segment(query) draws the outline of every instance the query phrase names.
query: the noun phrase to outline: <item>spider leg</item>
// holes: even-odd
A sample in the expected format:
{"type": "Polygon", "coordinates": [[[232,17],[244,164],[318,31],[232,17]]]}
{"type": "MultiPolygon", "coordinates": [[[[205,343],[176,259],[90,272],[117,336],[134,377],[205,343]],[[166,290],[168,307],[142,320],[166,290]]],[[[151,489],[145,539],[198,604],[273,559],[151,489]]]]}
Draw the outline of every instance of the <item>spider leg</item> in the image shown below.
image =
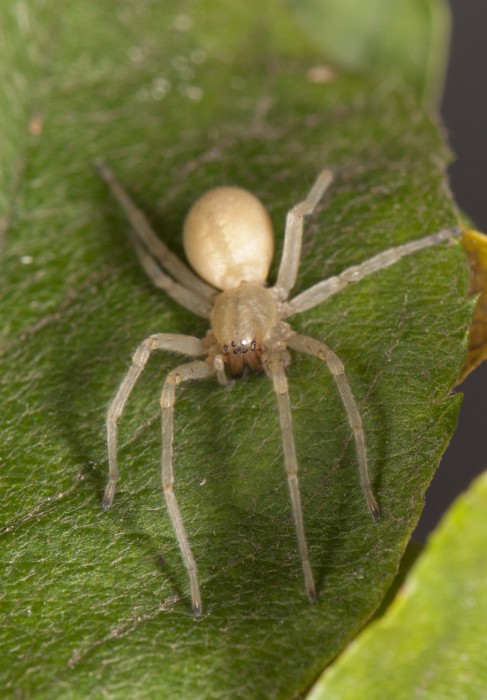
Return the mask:
{"type": "Polygon", "coordinates": [[[287,214],[283,250],[277,280],[273,289],[279,301],[286,300],[295,283],[300,262],[304,217],[312,214],[329,186],[333,180],[333,173],[329,170],[323,170],[316,179],[305,200],[294,206],[287,214]]]}
{"type": "Polygon", "coordinates": [[[165,381],[161,397],[163,442],[162,459],[162,487],[171,521],[175,532],[190,582],[193,611],[196,617],[201,616],[202,605],[196,566],[173,489],[174,481],[174,476],[172,460],[173,454],[173,420],[176,386],[185,381],[193,379],[204,379],[214,374],[214,370],[209,363],[199,360],[194,360],[170,371],[165,381]]]}
{"type": "Polygon", "coordinates": [[[363,491],[371,514],[376,521],[379,519],[380,511],[372,491],[367,464],[367,455],[364,432],[361,418],[347,378],[343,364],[334,352],[323,343],[307,336],[293,333],[286,338],[287,345],[296,351],[311,355],[325,361],[336,383],[344,405],[355,439],[358,457],[361,482],[363,491]]]}
{"type": "Polygon", "coordinates": [[[103,501],[103,507],[106,511],[112,504],[114,499],[117,481],[119,477],[117,453],[117,421],[122,414],[127,400],[134,386],[142,372],[152,351],[157,349],[180,353],[192,356],[206,355],[207,351],[202,341],[194,337],[176,334],[156,334],[147,338],[138,346],[133,355],[132,363],[117,392],[109,407],[107,415],[107,433],[109,472],[109,480],[105,490],[103,501]]]}
{"type": "Polygon", "coordinates": [[[112,194],[124,211],[133,228],[139,244],[144,246],[147,250],[176,281],[196,294],[208,300],[214,296],[216,290],[198,277],[174,254],[167,247],[156,235],[145,215],[132,200],[111,169],[103,161],[99,160],[95,163],[98,173],[108,186],[112,194]]]}
{"type": "Polygon", "coordinates": [[[461,235],[460,229],[456,228],[445,229],[420,239],[388,249],[372,257],[360,264],[352,266],[336,276],[331,277],[316,284],[294,298],[285,305],[287,309],[282,313],[281,318],[287,318],[314,307],[343,289],[351,282],[357,282],[375,272],[395,264],[403,257],[424,249],[452,239],[461,235]]]}
{"type": "Polygon", "coordinates": [[[304,527],[298,475],[298,466],[293,431],[292,419],[287,378],[285,373],[283,359],[276,353],[264,359],[264,367],[272,380],[278,403],[285,467],[293,512],[299,550],[305,581],[307,593],[311,602],[316,601],[316,592],[313,574],[310,565],[307,542],[304,527]]]}
{"type": "Polygon", "coordinates": [[[212,307],[210,302],[190,289],[176,282],[169,276],[165,274],[154,260],[146,251],[137,236],[131,235],[132,241],[140,262],[145,271],[157,287],[163,289],[170,297],[189,310],[198,315],[204,318],[209,318],[212,307]]]}

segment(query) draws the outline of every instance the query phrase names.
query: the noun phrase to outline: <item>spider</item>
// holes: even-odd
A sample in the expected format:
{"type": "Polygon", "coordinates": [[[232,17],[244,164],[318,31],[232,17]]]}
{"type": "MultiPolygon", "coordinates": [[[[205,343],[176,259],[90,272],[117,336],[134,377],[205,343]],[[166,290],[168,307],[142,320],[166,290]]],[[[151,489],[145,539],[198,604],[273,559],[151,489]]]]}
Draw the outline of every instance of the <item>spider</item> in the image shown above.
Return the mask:
{"type": "Polygon", "coordinates": [[[313,356],[325,362],[337,385],[356,444],[361,483],[369,511],[375,520],[379,520],[379,508],[373,493],[367,465],[367,453],[362,420],[341,360],[323,341],[295,333],[286,320],[321,303],[348,285],[397,262],[402,257],[460,235],[458,229],[445,229],[421,239],[391,248],[316,284],[293,298],[289,298],[297,277],[300,258],[304,219],[314,212],[334,178],[330,169],[320,172],[305,199],[291,208],[286,217],[283,249],[275,285],[268,287],[266,281],[273,254],[273,231],[270,219],[262,203],[251,193],[237,187],[217,187],[202,195],[189,211],[184,224],[183,239],[186,255],[198,277],[157,238],[143,212],[139,210],[108,166],[100,161],[96,167],[131,222],[133,242],[141,264],[154,283],[176,301],[199,316],[209,319],[211,327],[204,339],[179,334],[160,333],[149,336],[135,350],[130,367],[109,407],[107,421],[109,480],[104,493],[103,509],[111,508],[119,475],[117,460],[117,424],[130,394],[153,350],[164,350],[197,358],[171,369],[164,381],[161,398],[163,443],[162,452],[162,487],[171,521],[189,578],[193,611],[197,618],[203,613],[196,565],[174,492],[173,451],[173,414],[177,386],[189,380],[200,380],[215,376],[223,386],[242,376],[245,370],[263,371],[272,381],[278,404],[285,467],[306,591],[310,602],[316,601],[316,589],[310,562],[303,520],[291,410],[286,372],[291,360],[289,350],[313,356]]]}

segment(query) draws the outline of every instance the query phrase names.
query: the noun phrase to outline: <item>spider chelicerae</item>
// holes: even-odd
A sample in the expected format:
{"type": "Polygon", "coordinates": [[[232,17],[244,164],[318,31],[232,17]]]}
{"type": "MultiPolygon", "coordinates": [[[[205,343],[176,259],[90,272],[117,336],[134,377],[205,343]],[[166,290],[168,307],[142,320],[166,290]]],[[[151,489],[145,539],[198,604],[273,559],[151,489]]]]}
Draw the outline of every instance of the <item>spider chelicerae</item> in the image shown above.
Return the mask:
{"type": "Polygon", "coordinates": [[[253,194],[237,187],[217,187],[199,198],[187,214],[183,232],[185,252],[198,277],[156,236],[143,212],[135,205],[113,173],[103,162],[98,162],[98,171],[125,212],[133,229],[133,241],[141,264],[154,283],[187,309],[209,320],[211,328],[203,339],[174,333],[160,333],[149,336],[135,350],[130,367],[109,407],[107,421],[109,480],[104,493],[103,506],[106,510],[112,505],[119,474],[117,460],[117,424],[128,398],[152,351],[163,350],[197,358],[171,369],[164,381],[161,398],[163,444],[162,453],[162,487],[170,517],[189,578],[194,615],[201,616],[202,604],[196,566],[174,492],[173,451],[173,417],[176,387],[185,381],[205,379],[215,376],[223,386],[241,376],[245,370],[264,371],[272,381],[278,404],[284,459],[297,538],[307,594],[311,602],[317,598],[304,527],[286,369],[291,360],[289,349],[313,356],[325,362],[336,383],[355,439],[362,487],[370,513],[377,521],[379,509],[371,487],[362,421],[342,363],[335,353],[322,341],[295,332],[287,322],[293,316],[316,306],[348,285],[391,265],[407,255],[450,239],[460,233],[456,228],[444,229],[421,239],[391,248],[316,284],[294,297],[289,298],[297,277],[300,259],[304,219],[313,213],[333,180],[330,169],[320,172],[305,199],[291,208],[286,217],[283,251],[275,284],[267,288],[266,281],[273,254],[273,233],[271,221],[263,205],[253,194]]]}

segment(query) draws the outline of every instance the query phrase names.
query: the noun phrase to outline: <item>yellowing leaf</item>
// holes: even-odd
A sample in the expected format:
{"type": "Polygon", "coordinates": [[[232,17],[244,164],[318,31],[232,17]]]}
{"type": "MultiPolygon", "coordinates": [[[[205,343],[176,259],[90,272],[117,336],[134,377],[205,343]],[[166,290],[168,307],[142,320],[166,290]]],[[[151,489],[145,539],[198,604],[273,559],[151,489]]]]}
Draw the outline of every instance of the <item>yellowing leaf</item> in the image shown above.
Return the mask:
{"type": "Polygon", "coordinates": [[[470,268],[470,284],[469,291],[470,295],[480,294],[475,308],[470,329],[468,350],[464,366],[459,377],[459,383],[482,362],[487,358],[487,235],[473,230],[467,230],[463,233],[461,241],[468,257],[470,268]]]}

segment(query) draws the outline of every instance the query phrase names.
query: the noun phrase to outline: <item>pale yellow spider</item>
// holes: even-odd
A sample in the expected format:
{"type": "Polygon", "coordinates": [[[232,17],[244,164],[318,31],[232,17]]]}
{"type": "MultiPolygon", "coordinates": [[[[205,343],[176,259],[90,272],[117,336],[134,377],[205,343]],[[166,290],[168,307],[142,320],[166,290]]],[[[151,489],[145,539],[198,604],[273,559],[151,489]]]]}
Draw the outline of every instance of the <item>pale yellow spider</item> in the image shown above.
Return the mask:
{"type": "Polygon", "coordinates": [[[119,473],[117,463],[117,422],[128,398],[152,351],[158,349],[199,357],[170,371],[164,383],[161,399],[163,443],[162,456],[162,487],[172,523],[189,577],[194,615],[201,616],[202,608],[197,569],[173,489],[173,414],[176,386],[188,380],[207,379],[215,374],[221,385],[241,376],[245,370],[264,371],[272,380],[278,403],[285,465],[299,549],[307,593],[311,602],[317,599],[304,528],[288,386],[285,370],[291,360],[289,349],[314,356],[325,361],[337,385],[355,438],[362,486],[371,515],[378,520],[379,509],[371,489],[362,421],[341,361],[323,342],[294,332],[284,320],[319,304],[348,285],[395,263],[402,257],[459,235],[458,229],[445,229],[421,239],[392,248],[315,285],[292,299],[288,297],[295,283],[300,259],[304,217],[313,213],[333,179],[330,169],[321,172],[304,200],[293,207],[287,214],[283,250],[276,283],[271,287],[265,287],[273,252],[273,233],[271,221],[261,202],[251,193],[237,187],[221,187],[208,191],[191,208],[184,225],[184,246],[186,254],[198,277],[158,239],[144,215],[129,197],[110,169],[104,163],[98,163],[99,172],[124,210],[134,230],[134,244],[142,265],[155,284],[188,309],[210,321],[211,327],[204,339],[172,333],[154,334],[140,344],[133,355],[132,363],[109,408],[107,417],[109,477],[102,505],[106,510],[112,505],[119,473]]]}

